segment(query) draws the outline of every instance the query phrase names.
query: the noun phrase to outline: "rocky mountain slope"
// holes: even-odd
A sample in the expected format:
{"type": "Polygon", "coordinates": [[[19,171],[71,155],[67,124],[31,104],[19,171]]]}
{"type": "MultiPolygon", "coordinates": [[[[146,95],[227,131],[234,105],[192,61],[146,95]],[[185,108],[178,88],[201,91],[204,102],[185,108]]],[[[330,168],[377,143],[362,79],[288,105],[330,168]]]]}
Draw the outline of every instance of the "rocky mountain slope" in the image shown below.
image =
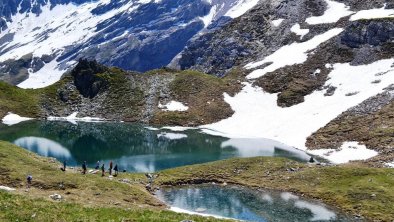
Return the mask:
{"type": "Polygon", "coordinates": [[[100,0],[96,1],[84,0],[39,0],[35,1],[19,0],[0,1],[0,79],[25,88],[34,88],[47,86],[59,80],[62,74],[73,66],[81,58],[94,59],[105,65],[115,66],[128,70],[145,71],[166,66],[184,47],[190,38],[202,32],[219,27],[231,19],[241,15],[256,4],[259,0],[199,0],[195,1],[183,0],[100,0]]]}
{"type": "Polygon", "coordinates": [[[77,66],[60,81],[53,85],[42,89],[21,89],[4,83],[0,83],[0,117],[5,116],[9,111],[36,118],[63,117],[76,113],[78,117],[90,116],[113,121],[122,121],[139,122],[148,124],[194,126],[215,122],[221,119],[227,118],[233,114],[231,108],[223,99],[223,92],[227,92],[233,95],[240,90],[241,86],[240,82],[235,74],[223,79],[192,71],[179,71],[167,69],[154,70],[143,74],[139,73],[127,72],[117,68],[108,68],[94,61],[80,60],[77,66]]]}

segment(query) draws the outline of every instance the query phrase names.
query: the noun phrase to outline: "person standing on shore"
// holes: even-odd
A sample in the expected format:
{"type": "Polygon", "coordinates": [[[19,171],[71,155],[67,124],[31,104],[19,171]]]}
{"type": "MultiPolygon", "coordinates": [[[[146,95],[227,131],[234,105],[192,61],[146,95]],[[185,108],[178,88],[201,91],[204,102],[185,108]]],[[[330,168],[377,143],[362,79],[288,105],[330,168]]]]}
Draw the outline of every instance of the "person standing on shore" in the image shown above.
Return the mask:
{"type": "Polygon", "coordinates": [[[67,163],[65,159],[63,162],[63,171],[66,171],[66,167],[67,163]]]}
{"type": "Polygon", "coordinates": [[[109,174],[112,175],[113,164],[112,159],[109,164],[109,174]]]}
{"type": "Polygon", "coordinates": [[[114,169],[115,173],[114,176],[116,177],[118,174],[118,166],[116,163],[114,169]]]}
{"type": "Polygon", "coordinates": [[[98,170],[100,167],[100,161],[97,161],[95,169],[98,170]]]}
{"type": "Polygon", "coordinates": [[[87,169],[87,165],[85,160],[82,165],[82,174],[86,174],[87,169]]]}
{"type": "Polygon", "coordinates": [[[105,175],[105,166],[103,163],[101,169],[102,173],[102,177],[106,176],[105,175]]]}

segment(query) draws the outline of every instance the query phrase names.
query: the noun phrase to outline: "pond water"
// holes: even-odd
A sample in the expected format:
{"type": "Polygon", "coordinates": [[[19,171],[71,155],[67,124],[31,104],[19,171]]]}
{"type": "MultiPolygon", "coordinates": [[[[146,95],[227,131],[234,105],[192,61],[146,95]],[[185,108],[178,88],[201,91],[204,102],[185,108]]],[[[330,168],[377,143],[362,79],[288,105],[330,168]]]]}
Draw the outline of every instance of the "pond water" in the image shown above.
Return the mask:
{"type": "Polygon", "coordinates": [[[257,221],[261,222],[270,221],[328,221],[351,221],[346,217],[336,212],[323,204],[316,201],[308,200],[287,192],[261,191],[257,191],[234,186],[203,185],[198,186],[176,187],[163,188],[156,192],[156,196],[161,200],[169,205],[174,211],[216,216],[248,221],[257,221]]]}
{"type": "Polygon", "coordinates": [[[56,158],[60,161],[66,160],[69,166],[80,166],[83,161],[87,161],[89,167],[94,167],[97,161],[108,164],[111,160],[118,165],[120,170],[125,170],[135,172],[153,172],[169,168],[213,161],[235,157],[273,156],[286,157],[300,161],[308,161],[309,157],[306,153],[275,141],[263,139],[231,139],[203,134],[196,130],[190,130],[179,132],[167,130],[152,130],[137,124],[105,122],[95,123],[80,122],[76,124],[68,122],[54,121],[29,121],[10,126],[0,124],[0,140],[8,141],[41,155],[56,158]]]}

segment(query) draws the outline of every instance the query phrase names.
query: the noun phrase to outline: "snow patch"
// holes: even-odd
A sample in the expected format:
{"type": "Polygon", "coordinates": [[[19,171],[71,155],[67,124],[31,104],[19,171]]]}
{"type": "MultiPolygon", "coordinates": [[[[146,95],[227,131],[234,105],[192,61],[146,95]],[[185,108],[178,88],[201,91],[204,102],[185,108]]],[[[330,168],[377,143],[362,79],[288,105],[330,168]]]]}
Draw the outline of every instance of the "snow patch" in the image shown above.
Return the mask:
{"type": "Polygon", "coordinates": [[[159,131],[160,129],[153,127],[143,127],[146,129],[153,131],[159,131]]]}
{"type": "Polygon", "coordinates": [[[309,33],[309,29],[301,29],[300,25],[298,24],[296,24],[291,27],[291,31],[297,35],[301,36],[300,37],[300,39],[304,39],[302,38],[309,33]]]}
{"type": "Polygon", "coordinates": [[[392,67],[394,59],[387,59],[378,61],[367,65],[353,66],[348,63],[332,65],[333,69],[329,74],[327,84],[338,88],[333,96],[324,96],[325,90],[317,91],[305,97],[305,102],[290,107],[284,108],[277,106],[277,94],[272,94],[265,92],[259,87],[255,87],[248,83],[244,83],[244,87],[239,93],[232,97],[224,93],[224,99],[231,107],[235,113],[229,118],[213,124],[202,126],[204,132],[215,135],[220,135],[231,138],[266,138],[282,142],[283,143],[301,149],[306,149],[305,144],[306,138],[316,131],[330,122],[343,112],[359,104],[365,100],[384,91],[383,89],[394,82],[394,67],[392,67]],[[381,76],[381,84],[372,85],[369,83],[375,80],[378,73],[387,73],[381,76]],[[348,93],[358,91],[358,94],[350,97],[345,95],[348,93]]]}
{"type": "Polygon", "coordinates": [[[394,168],[394,161],[390,163],[386,163],[386,166],[390,168],[394,168]]]}
{"type": "Polygon", "coordinates": [[[181,111],[179,112],[187,111],[188,109],[188,107],[184,105],[180,102],[175,101],[171,101],[165,105],[163,105],[159,103],[158,108],[159,108],[165,111],[181,111]]]}
{"type": "Polygon", "coordinates": [[[66,121],[70,122],[74,124],[77,124],[77,122],[98,122],[105,121],[105,119],[103,119],[95,117],[83,117],[81,118],[77,117],[78,112],[75,112],[70,115],[66,117],[57,117],[51,116],[47,117],[47,120],[52,121],[66,121]]]}
{"type": "Polygon", "coordinates": [[[166,127],[162,127],[161,129],[165,129],[170,130],[176,132],[180,132],[193,129],[197,129],[196,128],[190,127],[174,126],[164,126],[166,127]]]}
{"type": "Polygon", "coordinates": [[[45,87],[51,85],[55,83],[59,80],[66,70],[62,70],[58,67],[59,63],[54,58],[52,61],[44,65],[41,69],[36,72],[31,72],[33,71],[29,70],[29,75],[28,79],[17,85],[18,87],[26,89],[35,89],[45,87]]]}
{"type": "Polygon", "coordinates": [[[371,158],[379,154],[377,152],[373,150],[367,149],[365,145],[361,145],[357,142],[344,142],[341,147],[337,150],[333,149],[327,149],[311,150],[307,152],[309,153],[321,156],[330,161],[337,164],[346,163],[353,160],[362,160],[371,158]]]}
{"type": "Polygon", "coordinates": [[[318,16],[310,17],[306,19],[306,23],[313,25],[329,23],[334,23],[338,21],[338,20],[342,18],[350,15],[354,13],[355,12],[350,11],[350,7],[345,5],[344,3],[341,3],[330,0],[325,0],[327,4],[327,9],[322,16],[318,16]]]}
{"type": "Polygon", "coordinates": [[[189,137],[185,134],[177,133],[172,133],[164,132],[159,134],[158,133],[157,138],[161,139],[159,138],[165,138],[171,140],[176,140],[183,139],[189,137]]]}
{"type": "Polygon", "coordinates": [[[285,20],[283,19],[275,19],[277,20],[273,20],[272,23],[275,27],[277,27],[281,25],[281,23],[285,20]]]}
{"type": "Polygon", "coordinates": [[[9,191],[15,191],[16,189],[10,187],[4,186],[0,186],[0,190],[9,191]]]}
{"type": "Polygon", "coordinates": [[[363,10],[358,12],[352,16],[351,16],[350,20],[353,21],[364,19],[369,19],[388,18],[394,18],[394,9],[386,9],[383,7],[384,8],[375,9],[363,10]]]}
{"type": "Polygon", "coordinates": [[[212,22],[216,15],[217,11],[217,7],[215,4],[210,10],[209,14],[203,17],[200,17],[200,18],[203,22],[204,23],[204,27],[207,28],[212,22]]]}
{"type": "Polygon", "coordinates": [[[255,6],[261,0],[239,0],[236,5],[231,8],[225,15],[226,16],[228,16],[232,18],[236,18],[242,15],[255,6]]]}
{"type": "Polygon", "coordinates": [[[16,114],[10,112],[2,119],[2,123],[7,125],[9,126],[17,124],[24,121],[32,120],[34,118],[22,117],[16,114]]]}
{"type": "Polygon", "coordinates": [[[284,46],[272,54],[264,58],[262,61],[250,63],[244,67],[250,69],[258,67],[265,64],[271,64],[266,67],[262,69],[258,69],[250,73],[247,77],[249,79],[253,79],[261,77],[267,73],[272,72],[280,68],[291,65],[304,63],[308,58],[308,52],[314,49],[324,42],[340,34],[344,30],[341,28],[334,28],[305,42],[299,43],[292,43],[294,44],[284,46]]]}

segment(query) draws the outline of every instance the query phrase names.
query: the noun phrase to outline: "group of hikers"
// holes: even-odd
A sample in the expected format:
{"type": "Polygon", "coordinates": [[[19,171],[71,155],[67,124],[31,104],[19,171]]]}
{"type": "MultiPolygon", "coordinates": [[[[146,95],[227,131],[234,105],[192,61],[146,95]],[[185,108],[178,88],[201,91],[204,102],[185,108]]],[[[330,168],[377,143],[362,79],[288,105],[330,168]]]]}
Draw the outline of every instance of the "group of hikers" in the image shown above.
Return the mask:
{"type": "MultiPolygon", "coordinates": [[[[113,164],[113,163],[111,160],[109,164],[109,170],[108,168],[109,175],[113,175],[111,174],[114,172],[113,176],[115,176],[115,178],[118,174],[118,166],[116,163],[114,167],[113,164]]],[[[105,164],[103,163],[100,168],[100,161],[97,161],[95,168],[95,170],[97,170],[101,169],[102,175],[103,178],[105,175],[105,164]]],[[[82,164],[82,174],[86,174],[87,172],[87,164],[85,160],[82,164]]],[[[66,171],[67,163],[65,159],[63,162],[63,166],[61,169],[62,171],[66,171]]]]}
{"type": "MultiPolygon", "coordinates": [[[[118,176],[118,166],[116,163],[114,167],[113,164],[113,162],[111,160],[109,164],[109,170],[108,168],[109,175],[114,176],[114,177],[118,176]],[[115,173],[112,175],[113,171],[115,173]]],[[[27,183],[27,188],[30,188],[33,178],[31,174],[28,174],[27,179],[26,177],[27,183]]],[[[82,174],[86,174],[87,172],[87,164],[85,160],[82,164],[82,174]]],[[[63,167],[60,168],[63,172],[66,171],[67,166],[67,162],[65,159],[63,162],[63,167]]],[[[105,175],[105,166],[104,162],[101,166],[102,177],[106,176],[105,175]]],[[[100,169],[100,161],[97,161],[95,168],[96,172],[100,169]]],[[[125,169],[124,172],[126,172],[125,169]]]]}

